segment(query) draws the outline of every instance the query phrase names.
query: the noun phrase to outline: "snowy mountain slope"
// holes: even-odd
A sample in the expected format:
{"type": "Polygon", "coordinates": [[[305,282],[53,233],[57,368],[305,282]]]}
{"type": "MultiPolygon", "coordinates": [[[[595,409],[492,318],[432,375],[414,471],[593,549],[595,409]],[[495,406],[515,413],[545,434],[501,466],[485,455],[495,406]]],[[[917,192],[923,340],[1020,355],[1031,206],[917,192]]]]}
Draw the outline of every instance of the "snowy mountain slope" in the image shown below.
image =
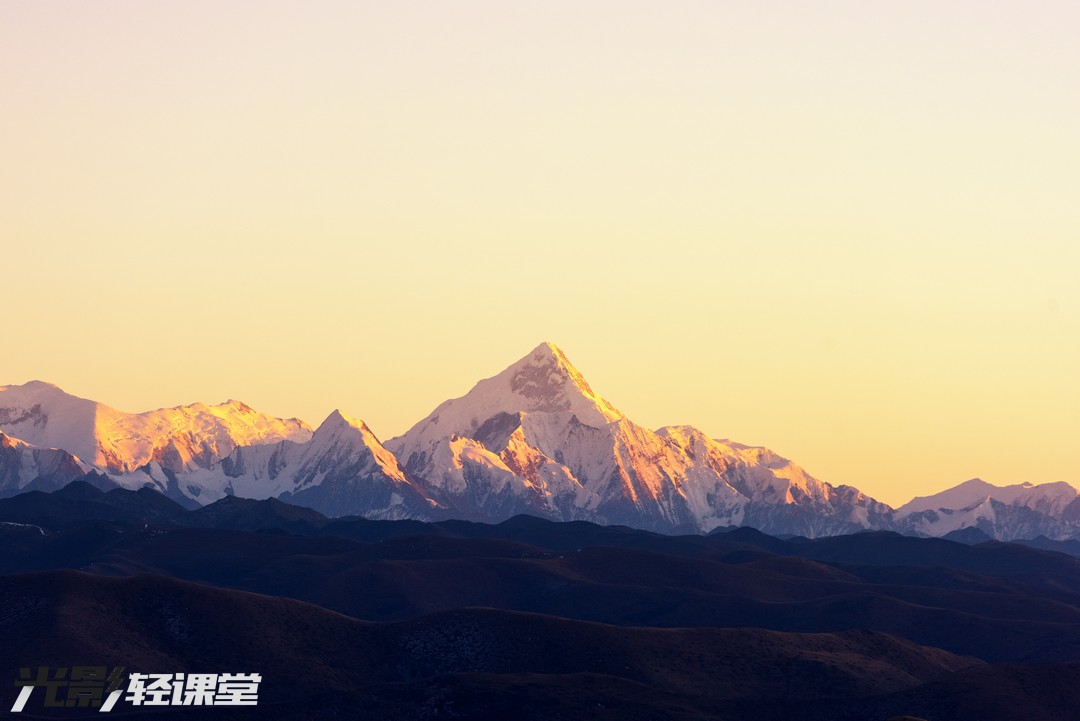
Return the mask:
{"type": "Polygon", "coordinates": [[[17,438],[32,446],[63,449],[93,465],[99,453],[95,430],[99,408],[106,414],[110,409],[92,401],[68,395],[55,386],[39,381],[32,381],[20,386],[0,386],[0,431],[17,438]]]}
{"type": "Polygon", "coordinates": [[[134,488],[150,484],[170,496],[181,495],[202,504],[212,503],[229,494],[258,500],[276,498],[297,505],[310,507],[335,516],[353,514],[382,519],[430,517],[437,506],[408,479],[394,456],[385,449],[366,424],[335,411],[318,427],[307,442],[283,440],[276,443],[236,447],[230,455],[211,467],[175,473],[154,462],[137,471],[114,477],[120,485],[134,488]]]}
{"type": "Polygon", "coordinates": [[[23,441],[0,432],[0,498],[31,490],[51,491],[85,475],[91,469],[67,451],[57,449],[37,448],[23,441]]]}
{"type": "Polygon", "coordinates": [[[698,429],[684,425],[661,428],[657,433],[675,443],[698,464],[713,469],[730,486],[749,501],[742,523],[769,533],[802,535],[811,537],[876,528],[889,528],[892,509],[850,486],[835,487],[812,476],[799,466],[765,447],[750,446],[728,440],[711,439],[698,429]]]}
{"type": "Polygon", "coordinates": [[[663,472],[658,464],[645,464],[644,455],[661,456],[669,447],[654,436],[643,444],[639,440],[650,433],[634,425],[592,389],[559,349],[546,342],[496,376],[481,381],[465,396],[445,402],[405,434],[387,444],[411,473],[421,479],[439,501],[458,514],[474,518],[501,519],[522,511],[560,519],[601,518],[607,521],[670,527],[692,522],[684,500],[658,478],[663,472]]]}
{"type": "Polygon", "coordinates": [[[455,513],[499,519],[523,511],[560,519],[587,519],[659,530],[702,530],[745,523],[751,518],[783,532],[823,533],[864,528],[887,508],[859,494],[835,490],[767,450],[717,442],[688,426],[671,427],[654,432],[632,422],[596,393],[557,347],[545,342],[501,373],[478,383],[466,396],[445,402],[403,435],[386,444],[439,501],[455,513]]]}
{"type": "Polygon", "coordinates": [[[977,528],[998,540],[1031,539],[1041,535],[1058,540],[1080,536],[1080,492],[1070,484],[1059,482],[1035,485],[1028,483],[1005,486],[995,486],[980,479],[972,479],[932,496],[918,497],[896,510],[893,523],[898,530],[930,536],[940,536],[965,528],[977,528]]]}
{"type": "Polygon", "coordinates": [[[311,437],[311,428],[297,419],[280,419],[264,415],[235,400],[212,406],[201,403],[134,414],[119,411],[103,404],[69,395],[53,385],[37,380],[18,386],[0,386],[0,430],[39,448],[62,448],[86,463],[119,474],[133,471],[153,461],[173,472],[211,467],[238,446],[269,443],[281,440],[304,441],[311,437]]]}
{"type": "Polygon", "coordinates": [[[494,377],[479,381],[465,397],[444,401],[431,414],[400,437],[387,442],[388,447],[420,448],[453,434],[466,435],[474,433],[485,423],[496,417],[524,413],[567,414],[575,416],[583,423],[595,427],[602,427],[623,417],[613,406],[594,392],[577,369],[572,366],[560,349],[549,343],[542,343],[529,354],[494,377]]]}
{"type": "Polygon", "coordinates": [[[352,514],[381,519],[430,518],[438,505],[408,477],[395,456],[386,449],[366,424],[335,411],[317,428],[309,442],[301,444],[283,442],[272,452],[265,466],[257,448],[240,448],[221,465],[231,480],[231,491],[236,495],[259,498],[273,495],[286,502],[309,507],[332,516],[352,514]],[[280,485],[266,491],[265,483],[274,473],[278,479],[285,478],[291,485],[278,493],[274,492],[280,485]]]}
{"type": "Polygon", "coordinates": [[[1006,486],[996,486],[980,479],[975,478],[934,495],[916,498],[896,510],[896,518],[903,518],[914,513],[927,510],[968,508],[989,498],[1007,505],[1024,507],[1049,515],[1061,515],[1069,504],[1076,500],[1080,492],[1068,483],[1062,482],[1039,484],[1024,483],[1006,486]]]}

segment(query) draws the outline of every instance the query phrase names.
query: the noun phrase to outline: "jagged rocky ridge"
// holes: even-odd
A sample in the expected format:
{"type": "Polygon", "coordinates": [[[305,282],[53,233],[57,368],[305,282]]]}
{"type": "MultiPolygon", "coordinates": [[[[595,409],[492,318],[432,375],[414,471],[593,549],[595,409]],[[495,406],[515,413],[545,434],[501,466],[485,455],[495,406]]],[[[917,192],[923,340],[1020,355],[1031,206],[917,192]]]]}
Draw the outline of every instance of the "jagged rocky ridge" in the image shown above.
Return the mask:
{"type": "Polygon", "coordinates": [[[691,426],[670,426],[653,431],[636,424],[595,392],[558,347],[545,342],[500,374],[479,382],[466,396],[444,402],[404,434],[383,444],[364,423],[335,411],[314,431],[300,421],[271,418],[233,400],[215,407],[201,404],[128,415],[37,381],[0,390],[0,497],[33,489],[49,490],[91,472],[94,485],[112,484],[128,488],[153,487],[189,505],[204,505],[230,495],[260,499],[277,498],[334,516],[354,514],[371,518],[437,520],[445,517],[497,522],[523,512],[557,520],[585,520],[670,532],[707,532],[720,527],[746,525],[774,534],[824,536],[878,528],[934,537],[972,526],[1000,539],[1080,537],[1080,500],[1068,483],[998,488],[976,480],[895,510],[849,486],[832,487],[771,450],[713,438],[691,426]]]}
{"type": "Polygon", "coordinates": [[[636,424],[596,393],[556,346],[545,343],[498,375],[480,382],[464,397],[445,402],[405,434],[386,443],[413,476],[424,479],[434,499],[458,516],[475,519],[502,518],[522,512],[563,520],[590,520],[656,530],[708,531],[721,526],[752,524],[770,532],[815,535],[842,533],[860,529],[890,509],[851,489],[836,489],[809,476],[803,470],[767,450],[714,440],[692,426],[664,427],[655,432],[636,424]]]}

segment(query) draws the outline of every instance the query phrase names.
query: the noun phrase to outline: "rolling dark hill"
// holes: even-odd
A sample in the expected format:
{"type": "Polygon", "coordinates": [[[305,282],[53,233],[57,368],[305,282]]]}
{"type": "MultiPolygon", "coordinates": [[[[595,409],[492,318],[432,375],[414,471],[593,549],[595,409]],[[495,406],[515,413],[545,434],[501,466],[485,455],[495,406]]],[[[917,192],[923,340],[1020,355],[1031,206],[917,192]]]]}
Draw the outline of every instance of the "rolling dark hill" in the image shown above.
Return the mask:
{"type": "Polygon", "coordinates": [[[703,536],[668,536],[625,528],[517,517],[499,524],[335,519],[276,501],[228,499],[191,512],[152,492],[108,491],[77,483],[58,494],[31,493],[0,501],[0,607],[9,664],[19,652],[45,658],[104,652],[105,646],[69,625],[80,617],[139,663],[191,664],[192,658],[262,659],[273,674],[317,655],[324,679],[304,677],[313,695],[291,691],[272,698],[286,718],[307,716],[300,708],[314,703],[324,718],[345,717],[352,701],[384,710],[387,718],[859,718],[1016,718],[1022,703],[1040,711],[1022,718],[1060,719],[1067,702],[1040,696],[1056,684],[1080,679],[1080,560],[1057,552],[995,542],[968,544],[878,532],[815,540],[774,538],[747,528],[703,536]],[[168,634],[188,626],[211,629],[185,645],[168,634]],[[953,703],[959,697],[983,715],[969,715],[953,703]],[[125,631],[109,626],[131,616],[125,631]],[[269,618],[265,633],[250,626],[269,618]],[[1000,688],[1022,694],[1010,702],[1000,688]]]}
{"type": "MultiPolygon", "coordinates": [[[[980,662],[877,633],[789,634],[752,629],[670,629],[622,628],[539,615],[467,608],[393,624],[364,623],[297,601],[207,587],[162,577],[110,578],[67,571],[0,577],[0,599],[7,612],[0,622],[6,642],[0,653],[0,666],[10,675],[24,663],[67,665],[74,658],[146,672],[197,672],[211,670],[257,670],[263,674],[262,713],[306,710],[335,717],[353,704],[393,711],[395,718],[437,718],[438,697],[448,687],[459,703],[477,706],[468,713],[485,712],[508,702],[497,693],[470,698],[461,692],[486,678],[489,687],[530,683],[562,689],[566,708],[589,706],[594,688],[635,687],[636,693],[614,692],[607,714],[622,713],[631,719],[676,712],[675,718],[724,717],[723,704],[732,700],[767,704],[770,697],[828,701],[888,695],[947,678],[980,662]]],[[[205,717],[227,716],[223,709],[210,709],[205,717]]],[[[541,705],[528,718],[548,718],[541,705]]],[[[514,702],[519,713],[526,708],[521,699],[514,702]]]]}
{"type": "MultiPolygon", "coordinates": [[[[0,569],[8,573],[73,567],[107,575],[150,573],[302,600],[360,619],[391,622],[474,605],[627,626],[682,627],[754,627],[795,632],[830,632],[868,628],[994,662],[1056,661],[1080,659],[1080,597],[1057,582],[1062,557],[1049,554],[1049,568],[1027,583],[1009,577],[928,566],[830,564],[796,556],[783,556],[762,551],[745,557],[743,544],[711,547],[711,555],[677,555],[639,548],[596,546],[561,554],[515,541],[435,535],[411,536],[369,544],[335,537],[190,528],[131,527],[97,522],[66,533],[35,535],[18,526],[22,552],[0,559],[0,569]]],[[[1033,564],[1048,554],[1020,547],[1033,564]]],[[[981,550],[951,543],[972,553],[981,550]]]]}
{"type": "MultiPolygon", "coordinates": [[[[752,629],[670,629],[630,628],[488,609],[461,609],[398,623],[365,623],[305,603],[153,576],[114,578],[66,571],[0,577],[4,645],[0,650],[0,669],[10,677],[24,664],[70,665],[73,658],[145,672],[257,671],[263,675],[259,706],[252,709],[159,710],[163,718],[354,718],[358,708],[371,718],[418,719],[454,718],[595,719],[885,719],[901,713],[959,721],[1025,719],[1064,720],[1080,696],[1080,664],[995,667],[879,633],[860,631],[826,634],[791,634],[752,629]]],[[[56,718],[89,718],[66,708],[56,718]]],[[[11,704],[14,688],[0,692],[0,702],[11,704]]]]}

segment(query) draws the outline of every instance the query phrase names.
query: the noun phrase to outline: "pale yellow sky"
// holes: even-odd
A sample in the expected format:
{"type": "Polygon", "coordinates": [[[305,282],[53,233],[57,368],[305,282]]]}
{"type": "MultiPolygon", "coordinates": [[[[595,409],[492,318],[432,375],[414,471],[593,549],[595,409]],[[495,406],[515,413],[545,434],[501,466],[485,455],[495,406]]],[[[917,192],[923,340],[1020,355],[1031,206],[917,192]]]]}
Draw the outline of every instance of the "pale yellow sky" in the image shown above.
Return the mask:
{"type": "Polygon", "coordinates": [[[1080,9],[1075,2],[554,2],[127,2],[0,2],[0,224],[7,331],[0,357],[0,384],[39,378],[126,410],[238,398],[264,411],[317,423],[335,407],[364,419],[385,439],[548,339],[560,345],[600,393],[645,426],[689,422],[718,437],[768,445],[835,485],[847,482],[893,505],[978,475],[994,483],[1080,481],[1080,119],[1080,9]]]}

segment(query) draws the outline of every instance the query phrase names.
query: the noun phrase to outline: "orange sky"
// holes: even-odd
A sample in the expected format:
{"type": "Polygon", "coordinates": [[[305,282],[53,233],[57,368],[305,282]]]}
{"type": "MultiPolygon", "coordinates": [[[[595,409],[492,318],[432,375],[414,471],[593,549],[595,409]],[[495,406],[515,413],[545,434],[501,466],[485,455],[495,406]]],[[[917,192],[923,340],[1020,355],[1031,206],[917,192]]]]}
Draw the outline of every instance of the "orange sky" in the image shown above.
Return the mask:
{"type": "Polygon", "coordinates": [[[336,406],[365,420],[386,439],[546,340],[560,344],[598,392],[645,426],[691,423],[713,435],[769,445],[830,483],[848,483],[894,505],[977,475],[994,483],[1080,481],[1080,281],[1080,8],[1074,3],[909,3],[559,2],[125,2],[0,4],[0,221],[7,330],[0,358],[0,384],[39,378],[126,410],[236,397],[262,410],[317,422],[336,406]]]}

